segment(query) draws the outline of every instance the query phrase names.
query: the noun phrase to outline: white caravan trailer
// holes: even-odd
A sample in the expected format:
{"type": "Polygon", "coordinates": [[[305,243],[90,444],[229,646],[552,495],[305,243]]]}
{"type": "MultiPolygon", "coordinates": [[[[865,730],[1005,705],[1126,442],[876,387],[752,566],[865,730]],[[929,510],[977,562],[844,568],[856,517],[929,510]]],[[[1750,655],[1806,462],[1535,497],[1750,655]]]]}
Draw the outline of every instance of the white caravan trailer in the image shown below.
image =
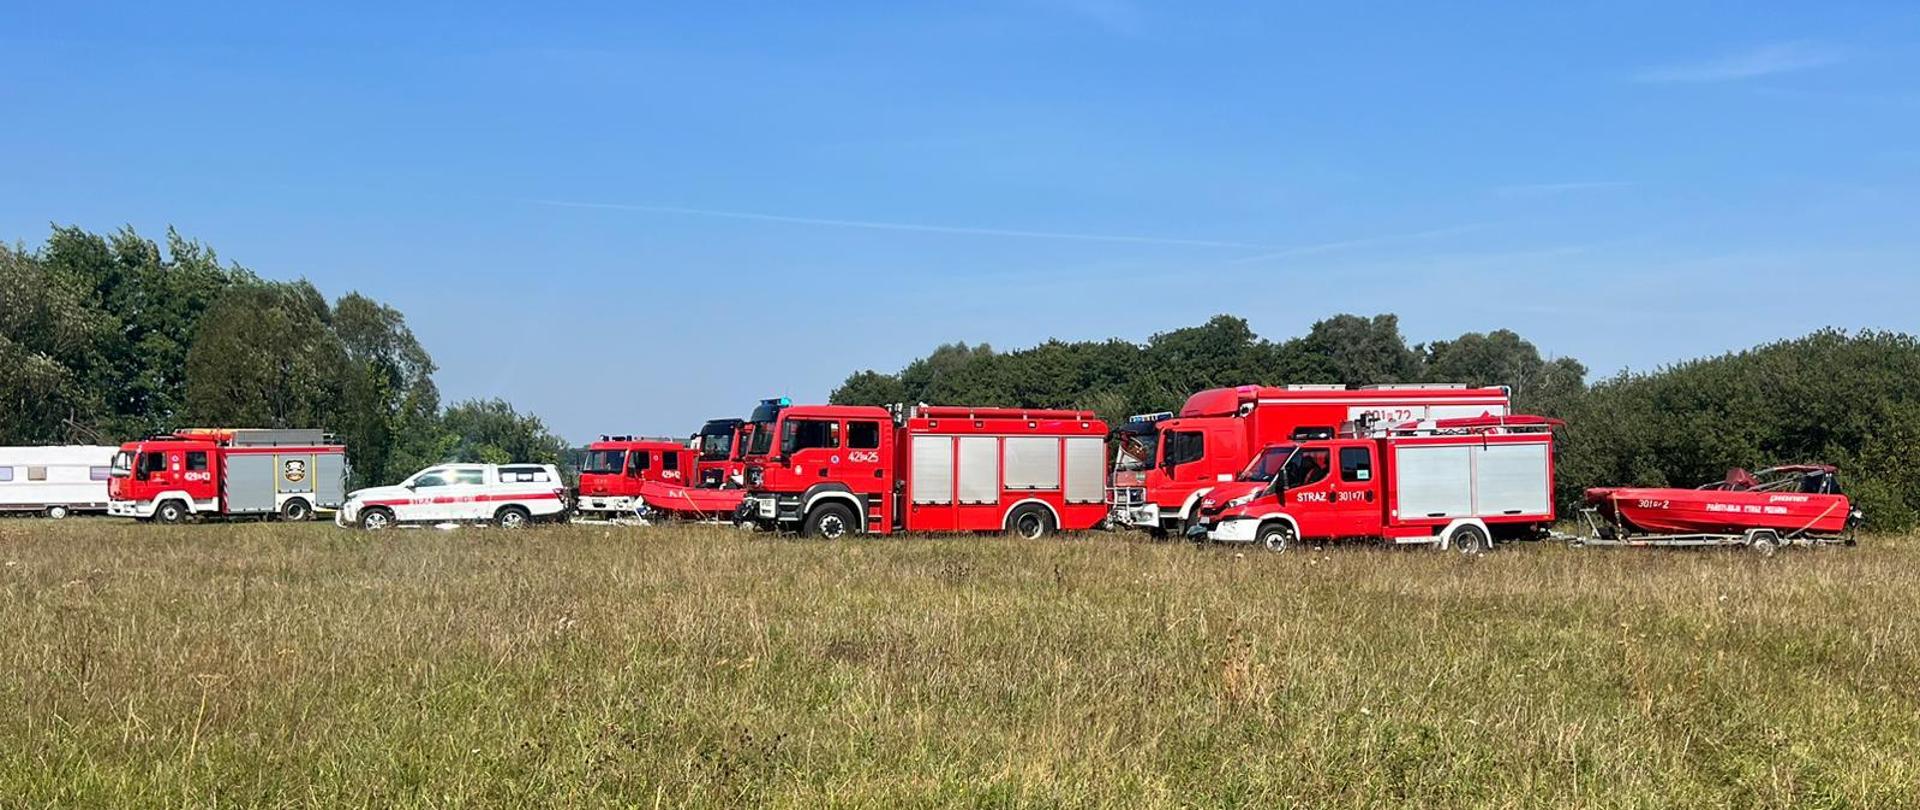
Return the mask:
{"type": "Polygon", "coordinates": [[[108,482],[111,462],[119,448],[102,446],[34,446],[30,447],[0,447],[0,512],[37,512],[56,519],[82,511],[105,512],[108,504],[108,482]]]}

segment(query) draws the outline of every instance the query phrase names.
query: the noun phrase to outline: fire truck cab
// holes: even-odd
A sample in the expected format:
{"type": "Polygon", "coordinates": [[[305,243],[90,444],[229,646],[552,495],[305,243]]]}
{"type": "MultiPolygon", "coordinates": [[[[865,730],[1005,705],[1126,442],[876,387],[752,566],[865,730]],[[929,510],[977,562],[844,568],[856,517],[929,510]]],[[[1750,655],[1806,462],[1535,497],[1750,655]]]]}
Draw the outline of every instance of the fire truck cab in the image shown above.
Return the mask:
{"type": "Polygon", "coordinates": [[[782,406],[755,414],[771,418],[754,433],[747,464],[747,495],[736,517],[765,529],[796,529],[809,536],[836,538],[855,533],[884,534],[905,531],[1007,532],[1027,537],[1094,528],[1105,519],[1106,424],[1087,411],[921,406],[891,409],[871,406],[782,406]]]}
{"type": "Polygon", "coordinates": [[[746,421],[741,419],[714,419],[705,423],[699,432],[692,436],[689,443],[696,452],[695,467],[696,475],[689,483],[696,486],[709,488],[738,487],[744,483],[744,465],[741,459],[747,448],[749,431],[746,421]]]}
{"type": "Polygon", "coordinates": [[[1333,438],[1343,425],[1370,418],[1389,425],[1418,420],[1507,415],[1510,397],[1507,389],[1425,384],[1350,387],[1339,385],[1244,386],[1206,390],[1193,394],[1178,412],[1134,416],[1115,433],[1121,444],[1112,477],[1113,523],[1156,531],[1177,531],[1190,524],[1202,499],[1217,485],[1230,481],[1246,467],[1256,450],[1278,443],[1333,438]]]}
{"type": "Polygon", "coordinates": [[[582,515],[608,517],[632,514],[639,505],[641,489],[650,480],[686,485],[696,473],[695,451],[681,441],[623,436],[602,436],[600,440],[590,444],[580,470],[575,507],[582,515]]]}
{"type": "Polygon", "coordinates": [[[319,430],[255,429],[186,429],[125,444],[114,457],[109,472],[109,515],[178,524],[191,517],[250,515],[300,521],[311,519],[316,509],[337,509],[344,500],[347,469],[345,446],[319,430]]]}
{"type": "Polygon", "coordinates": [[[1539,417],[1517,416],[1417,421],[1389,427],[1362,426],[1331,439],[1290,442],[1264,447],[1234,481],[1214,488],[1203,501],[1198,519],[1189,536],[1219,542],[1257,543],[1273,551],[1285,551],[1301,541],[1382,540],[1398,544],[1429,544],[1473,554],[1491,549],[1493,542],[1540,536],[1555,520],[1552,430],[1559,422],[1539,417]]]}

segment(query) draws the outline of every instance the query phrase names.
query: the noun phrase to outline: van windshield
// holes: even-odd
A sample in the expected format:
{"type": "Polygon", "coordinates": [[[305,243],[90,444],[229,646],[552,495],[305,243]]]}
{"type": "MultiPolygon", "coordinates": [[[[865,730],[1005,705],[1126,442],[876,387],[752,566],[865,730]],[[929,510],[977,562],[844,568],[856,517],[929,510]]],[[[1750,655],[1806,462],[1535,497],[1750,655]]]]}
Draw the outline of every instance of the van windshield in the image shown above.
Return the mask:
{"type": "Polygon", "coordinates": [[[1237,480],[1251,482],[1268,482],[1275,478],[1298,449],[1298,445],[1276,445],[1264,449],[1257,454],[1239,476],[1237,480]]]}

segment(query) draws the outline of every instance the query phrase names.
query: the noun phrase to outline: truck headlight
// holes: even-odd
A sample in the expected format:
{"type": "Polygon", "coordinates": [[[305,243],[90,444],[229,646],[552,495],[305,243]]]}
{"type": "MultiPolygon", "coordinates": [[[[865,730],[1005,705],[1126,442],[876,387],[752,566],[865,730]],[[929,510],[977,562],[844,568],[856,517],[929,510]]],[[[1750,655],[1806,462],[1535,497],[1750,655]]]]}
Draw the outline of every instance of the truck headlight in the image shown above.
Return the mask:
{"type": "Polygon", "coordinates": [[[1251,493],[1228,501],[1221,509],[1231,509],[1240,507],[1252,502],[1257,497],[1257,493],[1251,493]]]}

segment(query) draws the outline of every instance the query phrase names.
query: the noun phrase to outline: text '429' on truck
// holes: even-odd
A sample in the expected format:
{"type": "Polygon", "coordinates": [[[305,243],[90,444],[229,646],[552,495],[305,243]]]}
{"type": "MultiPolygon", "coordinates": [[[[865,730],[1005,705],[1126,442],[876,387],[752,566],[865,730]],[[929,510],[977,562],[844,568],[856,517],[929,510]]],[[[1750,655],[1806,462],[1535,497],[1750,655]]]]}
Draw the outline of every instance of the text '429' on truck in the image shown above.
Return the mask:
{"type": "Polygon", "coordinates": [[[1159,532],[1178,532],[1190,524],[1203,497],[1216,485],[1234,479],[1259,449],[1283,442],[1331,438],[1346,424],[1368,420],[1390,425],[1420,420],[1506,415],[1509,411],[1509,392],[1504,387],[1470,388],[1459,385],[1388,385],[1353,388],[1338,385],[1248,386],[1205,390],[1191,395],[1179,412],[1134,416],[1116,432],[1120,445],[1112,478],[1113,523],[1159,532]]]}
{"type": "Polygon", "coordinates": [[[1089,411],[919,406],[891,409],[869,406],[790,406],[757,410],[746,471],[748,495],[736,516],[765,529],[796,529],[807,535],[836,538],[855,533],[934,532],[1006,532],[1034,539],[1058,530],[1079,531],[1094,528],[1105,520],[1106,425],[1089,411]]]}
{"type": "Polygon", "coordinates": [[[347,469],[345,446],[318,430],[248,429],[186,429],[125,444],[111,461],[108,514],[174,524],[192,517],[249,515],[299,521],[311,519],[316,509],[336,509],[344,500],[347,469]]]}
{"type": "Polygon", "coordinates": [[[1215,487],[1203,501],[1201,513],[1189,535],[1219,542],[1257,543],[1273,551],[1285,551],[1297,543],[1359,539],[1404,544],[1428,544],[1474,554],[1490,549],[1493,542],[1544,537],[1555,518],[1553,430],[1558,421],[1532,415],[1429,420],[1387,426],[1363,423],[1335,438],[1284,443],[1263,448],[1235,481],[1215,487]]]}

